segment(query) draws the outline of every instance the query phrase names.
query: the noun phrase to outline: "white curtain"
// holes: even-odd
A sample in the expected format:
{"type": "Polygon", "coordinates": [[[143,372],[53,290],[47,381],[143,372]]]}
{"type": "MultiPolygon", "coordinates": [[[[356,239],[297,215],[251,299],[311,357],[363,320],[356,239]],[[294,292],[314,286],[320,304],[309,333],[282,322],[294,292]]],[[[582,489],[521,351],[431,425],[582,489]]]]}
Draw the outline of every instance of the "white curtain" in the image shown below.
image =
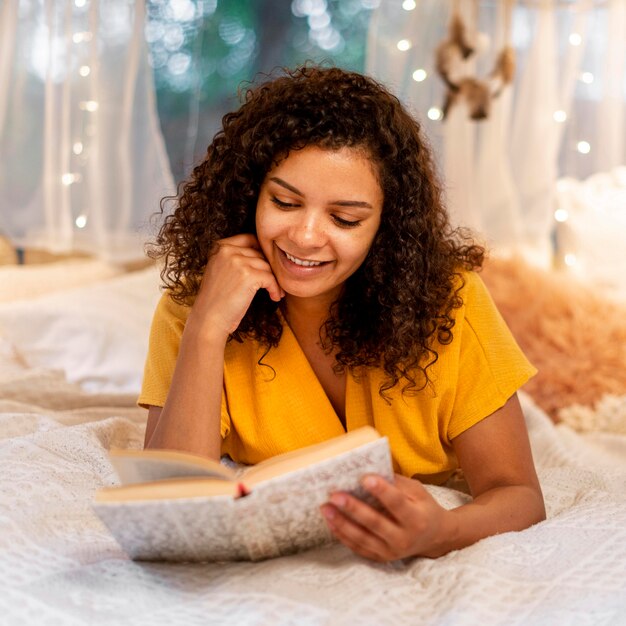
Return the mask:
{"type": "Polygon", "coordinates": [[[368,44],[366,71],[392,87],[423,123],[438,158],[453,222],[478,230],[494,249],[517,249],[543,265],[552,262],[556,182],[559,177],[568,176],[583,179],[598,171],[607,172],[626,163],[626,0],[496,0],[447,0],[389,0],[381,2],[371,22],[368,44]],[[439,119],[446,89],[435,69],[435,48],[447,35],[452,7],[457,6],[470,35],[478,35],[478,52],[460,67],[463,75],[485,79],[494,65],[496,57],[508,40],[516,52],[515,80],[494,99],[487,120],[472,121],[464,104],[453,106],[445,120],[439,119]]]}
{"type": "Polygon", "coordinates": [[[150,217],[159,209],[160,199],[175,189],[158,121],[152,75],[144,35],[145,0],[2,0],[0,7],[0,232],[17,246],[43,248],[55,252],[85,251],[113,261],[129,261],[143,256],[143,244],[151,233],[150,217]]]}

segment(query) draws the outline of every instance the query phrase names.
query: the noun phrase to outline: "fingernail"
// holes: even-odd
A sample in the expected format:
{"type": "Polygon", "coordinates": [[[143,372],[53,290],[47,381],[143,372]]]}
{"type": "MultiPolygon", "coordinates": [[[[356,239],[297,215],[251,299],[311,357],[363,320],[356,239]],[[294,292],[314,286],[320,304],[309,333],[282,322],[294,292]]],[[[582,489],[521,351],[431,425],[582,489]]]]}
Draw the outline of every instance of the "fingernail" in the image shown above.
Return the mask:
{"type": "Polygon", "coordinates": [[[330,500],[333,504],[339,508],[343,508],[345,507],[347,503],[347,497],[341,494],[335,494],[331,496],[330,500]]]}
{"type": "Polygon", "coordinates": [[[321,509],[322,514],[328,519],[333,519],[335,516],[335,511],[330,507],[325,507],[321,509]]]}
{"type": "Polygon", "coordinates": [[[378,481],[375,477],[369,476],[364,479],[363,484],[368,490],[375,490],[378,486],[378,481]]]}

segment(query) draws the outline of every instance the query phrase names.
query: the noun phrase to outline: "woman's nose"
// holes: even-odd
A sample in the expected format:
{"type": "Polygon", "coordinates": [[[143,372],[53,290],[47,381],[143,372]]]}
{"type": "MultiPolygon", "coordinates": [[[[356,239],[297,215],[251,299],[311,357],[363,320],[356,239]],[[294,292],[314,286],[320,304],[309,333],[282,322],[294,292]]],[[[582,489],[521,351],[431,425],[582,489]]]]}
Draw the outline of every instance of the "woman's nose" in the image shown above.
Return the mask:
{"type": "Polygon", "coordinates": [[[295,244],[301,248],[319,248],[325,243],[326,237],[325,227],[322,216],[312,212],[305,211],[298,215],[294,215],[295,218],[289,233],[291,239],[295,244]]]}

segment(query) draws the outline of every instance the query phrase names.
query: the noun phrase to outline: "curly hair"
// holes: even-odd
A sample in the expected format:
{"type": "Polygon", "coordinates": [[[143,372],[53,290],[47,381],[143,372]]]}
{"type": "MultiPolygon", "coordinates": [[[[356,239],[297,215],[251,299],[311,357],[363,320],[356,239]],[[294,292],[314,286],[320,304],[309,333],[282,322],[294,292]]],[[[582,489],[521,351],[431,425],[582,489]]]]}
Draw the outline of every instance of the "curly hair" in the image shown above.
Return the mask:
{"type": "MultiPolygon", "coordinates": [[[[348,280],[320,332],[326,350],[336,352],[336,372],[347,368],[357,375],[360,367],[381,367],[387,375],[379,391],[382,396],[404,378],[403,391],[421,389],[429,383],[427,370],[438,358],[436,342],[447,344],[453,340],[454,310],[461,306],[462,271],[481,267],[485,251],[464,231],[451,228],[428,145],[421,134],[420,125],[384,86],[364,75],[339,69],[304,66],[246,90],[240,108],[223,116],[223,127],[215,136],[203,161],[195,167],[189,179],[180,186],[174,212],[166,217],[158,235],[148,252],[151,258],[164,258],[162,280],[176,302],[190,305],[198,292],[205,265],[218,240],[241,233],[255,233],[255,211],[261,184],[273,166],[292,151],[312,145],[331,150],[350,147],[364,151],[376,166],[384,198],[380,226],[365,261],[348,280]]],[[[278,344],[283,329],[275,304],[264,290],[259,290],[231,340],[256,339],[268,350],[278,344]]]]}

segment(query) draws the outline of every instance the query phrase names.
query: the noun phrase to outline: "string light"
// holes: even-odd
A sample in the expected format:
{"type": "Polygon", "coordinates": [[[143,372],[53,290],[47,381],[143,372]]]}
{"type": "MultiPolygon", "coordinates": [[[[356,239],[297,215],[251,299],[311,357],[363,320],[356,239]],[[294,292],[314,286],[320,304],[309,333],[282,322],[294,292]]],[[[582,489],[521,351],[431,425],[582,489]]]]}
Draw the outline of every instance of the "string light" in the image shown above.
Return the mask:
{"type": "Polygon", "coordinates": [[[567,119],[567,115],[565,111],[561,110],[556,110],[553,115],[553,119],[557,122],[561,123],[565,121],[567,119]]]}
{"type": "Polygon", "coordinates": [[[573,46],[579,46],[582,42],[582,38],[580,34],[578,33],[571,33],[569,37],[569,43],[573,46]]]}
{"type": "Polygon", "coordinates": [[[74,183],[79,182],[80,182],[82,176],[78,173],[66,173],[62,175],[62,181],[63,185],[68,186],[69,186],[74,183]]]}
{"type": "Polygon", "coordinates": [[[94,112],[98,110],[99,106],[98,102],[96,101],[90,100],[88,101],[83,101],[79,102],[79,108],[82,110],[90,112],[94,112]]]}
{"type": "Polygon", "coordinates": [[[86,0],[75,0],[75,6],[79,8],[81,8],[85,6],[86,4],[86,0]]]}
{"type": "Polygon", "coordinates": [[[580,79],[584,84],[589,84],[593,83],[594,79],[593,73],[589,72],[584,72],[580,75],[580,79]]]}
{"type": "Polygon", "coordinates": [[[412,75],[413,80],[417,82],[421,82],[426,79],[427,75],[427,73],[425,70],[420,68],[420,69],[415,70],[412,75]]]}
{"type": "Polygon", "coordinates": [[[410,49],[412,47],[412,43],[408,40],[407,39],[403,39],[397,42],[397,46],[398,50],[402,51],[406,51],[410,49]]]}
{"type": "Polygon", "coordinates": [[[590,152],[591,148],[590,144],[586,141],[579,141],[577,144],[577,149],[579,153],[583,154],[587,154],[590,152]]]}
{"type": "Polygon", "coordinates": [[[428,118],[434,121],[440,120],[442,117],[442,112],[439,108],[435,107],[431,107],[428,111],[427,114],[428,118]]]}
{"type": "Polygon", "coordinates": [[[565,222],[569,218],[569,214],[567,210],[565,209],[560,208],[555,211],[554,216],[555,220],[558,222],[565,222]]]}
{"type": "Polygon", "coordinates": [[[575,254],[571,253],[569,253],[564,256],[564,261],[567,266],[571,267],[575,265],[577,261],[575,254]]]}
{"type": "Polygon", "coordinates": [[[82,31],[84,32],[78,32],[74,34],[72,38],[74,43],[88,42],[92,40],[93,35],[91,32],[87,31],[82,31]]]}
{"type": "Polygon", "coordinates": [[[404,10],[409,11],[413,10],[416,8],[416,4],[415,0],[404,0],[402,7],[404,10]]]}
{"type": "MultiPolygon", "coordinates": [[[[63,185],[68,186],[81,181],[82,177],[81,173],[75,172],[67,172],[62,175],[61,180],[63,185]]],[[[99,103],[94,100],[82,100],[77,104],[80,110],[92,113],[97,111],[99,107],[99,103]]],[[[90,42],[93,38],[93,33],[89,31],[81,31],[73,34],[72,39],[75,44],[80,44],[84,42],[90,42]]],[[[84,148],[84,143],[80,140],[76,140],[72,145],[72,151],[74,155],[82,155],[84,148]]],[[[76,217],[75,222],[76,227],[80,229],[84,228],[87,223],[87,217],[83,214],[76,217]]],[[[81,77],[88,77],[91,73],[91,66],[84,64],[79,67],[78,72],[81,77]]],[[[88,0],[74,0],[75,7],[81,8],[86,6],[88,0]]],[[[87,124],[85,131],[89,136],[89,129],[92,124],[87,124]]]]}

